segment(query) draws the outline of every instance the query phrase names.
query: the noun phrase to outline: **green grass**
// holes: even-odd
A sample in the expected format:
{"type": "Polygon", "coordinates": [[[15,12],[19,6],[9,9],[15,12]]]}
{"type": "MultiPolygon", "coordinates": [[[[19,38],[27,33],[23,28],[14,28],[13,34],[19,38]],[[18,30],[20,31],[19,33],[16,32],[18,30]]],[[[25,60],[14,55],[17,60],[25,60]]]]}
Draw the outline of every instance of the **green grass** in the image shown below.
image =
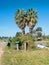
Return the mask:
{"type": "Polygon", "coordinates": [[[6,46],[5,51],[2,57],[2,65],[49,65],[49,51],[45,49],[33,50],[29,51],[25,51],[23,50],[19,51],[11,49],[8,49],[6,46]]]}

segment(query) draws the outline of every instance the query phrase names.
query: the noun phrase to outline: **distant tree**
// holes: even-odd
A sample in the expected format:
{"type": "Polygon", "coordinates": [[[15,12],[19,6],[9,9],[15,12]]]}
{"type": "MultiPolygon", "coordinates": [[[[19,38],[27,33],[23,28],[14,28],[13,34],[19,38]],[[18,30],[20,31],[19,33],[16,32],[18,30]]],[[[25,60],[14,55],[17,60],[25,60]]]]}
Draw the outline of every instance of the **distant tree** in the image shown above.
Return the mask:
{"type": "Polygon", "coordinates": [[[9,38],[9,42],[12,42],[12,38],[10,36],[9,38]]]}
{"type": "Polygon", "coordinates": [[[46,37],[45,32],[43,36],[42,36],[45,41],[46,39],[46,37]]]}
{"type": "Polygon", "coordinates": [[[41,27],[37,27],[36,31],[37,35],[37,37],[42,37],[42,28],[41,27]]]}
{"type": "Polygon", "coordinates": [[[42,33],[40,32],[38,32],[37,35],[37,37],[42,37],[42,33]]]}
{"type": "Polygon", "coordinates": [[[42,31],[42,28],[41,27],[37,27],[36,31],[39,31],[37,32],[42,31]]]}
{"type": "Polygon", "coordinates": [[[1,36],[0,38],[1,40],[1,36]]]}
{"type": "Polygon", "coordinates": [[[32,33],[33,36],[36,36],[36,30],[33,30],[32,33]]]}
{"type": "Polygon", "coordinates": [[[17,32],[16,35],[16,37],[21,36],[22,33],[21,32],[17,32]]]}
{"type": "Polygon", "coordinates": [[[48,34],[47,39],[49,39],[49,35],[48,34]]]}

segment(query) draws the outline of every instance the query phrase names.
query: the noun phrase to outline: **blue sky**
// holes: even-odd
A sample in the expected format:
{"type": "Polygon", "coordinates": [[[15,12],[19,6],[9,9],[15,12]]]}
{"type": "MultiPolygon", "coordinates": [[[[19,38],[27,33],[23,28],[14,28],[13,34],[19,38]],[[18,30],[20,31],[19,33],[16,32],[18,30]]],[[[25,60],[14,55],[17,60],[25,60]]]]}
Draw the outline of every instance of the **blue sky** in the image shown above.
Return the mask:
{"type": "MultiPolygon", "coordinates": [[[[42,27],[43,31],[43,34],[49,35],[49,0],[0,0],[0,36],[15,36],[16,32],[18,32],[22,30],[20,29],[19,28],[15,23],[14,17],[15,13],[16,10],[20,8],[24,8],[22,9],[26,10],[29,8],[32,8],[37,9],[38,13],[38,21],[35,27],[35,28],[40,27],[42,27]]],[[[29,30],[30,29],[26,27],[25,29],[27,33],[29,30]]]]}

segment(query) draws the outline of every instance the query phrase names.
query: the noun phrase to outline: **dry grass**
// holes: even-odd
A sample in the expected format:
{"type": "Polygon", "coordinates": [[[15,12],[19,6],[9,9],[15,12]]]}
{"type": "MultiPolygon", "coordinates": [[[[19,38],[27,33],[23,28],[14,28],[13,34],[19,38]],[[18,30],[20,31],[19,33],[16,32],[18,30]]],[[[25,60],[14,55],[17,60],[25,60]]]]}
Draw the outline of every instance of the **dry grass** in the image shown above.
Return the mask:
{"type": "Polygon", "coordinates": [[[6,50],[3,55],[2,60],[2,65],[49,65],[49,51],[45,49],[41,49],[39,50],[26,51],[22,51],[10,50],[6,50]]]}

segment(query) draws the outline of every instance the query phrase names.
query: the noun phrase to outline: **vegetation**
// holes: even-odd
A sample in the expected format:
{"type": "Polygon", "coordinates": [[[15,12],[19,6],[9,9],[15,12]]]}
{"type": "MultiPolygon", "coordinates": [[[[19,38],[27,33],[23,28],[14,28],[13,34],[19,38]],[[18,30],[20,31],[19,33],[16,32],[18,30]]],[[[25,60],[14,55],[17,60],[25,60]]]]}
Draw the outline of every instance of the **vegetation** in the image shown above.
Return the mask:
{"type": "MultiPolygon", "coordinates": [[[[28,45],[29,45],[29,49],[35,46],[34,43],[35,40],[31,35],[27,34],[25,36],[22,36],[20,35],[20,36],[18,35],[17,37],[15,36],[15,37],[13,37],[12,42],[11,42],[12,46],[15,46],[17,44],[17,42],[20,42],[18,44],[20,44],[21,46],[24,45],[25,42],[28,42],[28,45]]],[[[17,35],[17,34],[16,34],[17,35]]]]}
{"type": "Polygon", "coordinates": [[[49,51],[45,49],[41,49],[29,51],[25,52],[26,51],[18,51],[11,49],[10,49],[6,47],[5,50],[5,51],[2,57],[2,65],[49,65],[49,51]]]}
{"type": "Polygon", "coordinates": [[[25,11],[22,9],[18,9],[15,14],[15,19],[16,23],[21,30],[22,30],[22,34],[25,34],[25,30],[24,29],[26,25],[25,24],[25,18],[24,20],[25,11]]]}
{"type": "Polygon", "coordinates": [[[38,12],[34,9],[31,8],[27,10],[27,24],[29,28],[30,34],[32,34],[32,31],[34,27],[37,22],[38,17],[37,13],[38,12]]]}
{"type": "Polygon", "coordinates": [[[0,40],[5,40],[3,41],[8,40],[9,37],[6,37],[2,36],[1,38],[0,36],[0,40]]]}
{"type": "Polygon", "coordinates": [[[42,28],[41,27],[37,27],[36,31],[42,31],[42,28]]]}
{"type": "Polygon", "coordinates": [[[37,37],[42,37],[42,28],[41,27],[37,27],[36,29],[37,37]]]}
{"type": "MultiPolygon", "coordinates": [[[[22,34],[21,32],[17,32],[15,36],[16,37],[11,38],[13,37],[6,38],[7,41],[8,39],[8,45],[5,47],[3,56],[2,57],[2,65],[49,65],[49,51],[46,49],[36,49],[35,46],[34,42],[37,40],[35,39],[39,37],[43,37],[44,40],[49,40],[49,36],[45,36],[45,35],[42,36],[42,28],[40,27],[36,28],[38,29],[33,30],[34,27],[37,22],[38,17],[37,12],[37,11],[31,8],[26,11],[22,9],[18,9],[15,13],[15,21],[18,26],[22,31],[22,34]],[[23,51],[22,49],[25,45],[27,47],[27,45],[26,45],[23,44],[27,42],[28,43],[28,50],[26,51],[25,52],[23,48],[23,51]],[[25,33],[25,27],[28,26],[29,28],[30,33],[26,34],[25,33]],[[22,50],[17,51],[16,49],[15,51],[16,46],[16,44],[18,49],[18,47],[22,50]]],[[[47,46],[49,46],[49,43],[47,43],[47,46]]]]}
{"type": "Polygon", "coordinates": [[[32,34],[32,30],[37,22],[38,17],[37,13],[35,9],[29,8],[31,9],[29,9],[26,11],[22,9],[18,9],[15,14],[15,19],[16,23],[21,30],[22,30],[22,33],[24,36],[25,32],[25,26],[28,25],[30,30],[30,34],[32,34]]]}

